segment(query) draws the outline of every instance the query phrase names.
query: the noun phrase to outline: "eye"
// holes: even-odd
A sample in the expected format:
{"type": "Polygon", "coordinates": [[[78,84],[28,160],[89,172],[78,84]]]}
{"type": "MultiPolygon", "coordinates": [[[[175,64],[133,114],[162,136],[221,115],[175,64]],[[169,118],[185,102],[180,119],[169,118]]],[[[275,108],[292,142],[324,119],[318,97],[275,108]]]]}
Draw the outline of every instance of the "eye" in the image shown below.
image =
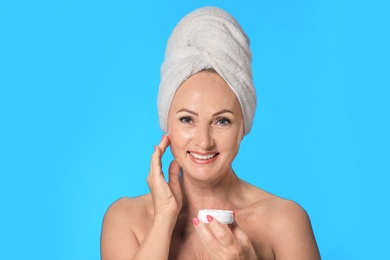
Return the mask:
{"type": "Polygon", "coordinates": [[[191,124],[193,121],[191,117],[185,116],[183,117],[181,117],[180,120],[182,123],[187,124],[191,124]]]}
{"type": "Polygon", "coordinates": [[[216,124],[221,126],[225,126],[230,125],[231,121],[229,119],[225,118],[219,118],[216,120],[216,124]]]}

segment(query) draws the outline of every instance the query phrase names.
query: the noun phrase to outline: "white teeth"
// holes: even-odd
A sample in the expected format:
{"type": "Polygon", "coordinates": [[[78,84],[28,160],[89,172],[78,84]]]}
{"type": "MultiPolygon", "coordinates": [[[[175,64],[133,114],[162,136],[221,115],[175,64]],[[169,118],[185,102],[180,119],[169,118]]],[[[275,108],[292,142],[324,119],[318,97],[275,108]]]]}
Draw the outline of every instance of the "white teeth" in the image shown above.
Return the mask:
{"type": "Polygon", "coordinates": [[[190,152],[190,153],[194,158],[202,160],[206,160],[214,157],[218,154],[214,154],[204,155],[204,156],[190,152]]]}

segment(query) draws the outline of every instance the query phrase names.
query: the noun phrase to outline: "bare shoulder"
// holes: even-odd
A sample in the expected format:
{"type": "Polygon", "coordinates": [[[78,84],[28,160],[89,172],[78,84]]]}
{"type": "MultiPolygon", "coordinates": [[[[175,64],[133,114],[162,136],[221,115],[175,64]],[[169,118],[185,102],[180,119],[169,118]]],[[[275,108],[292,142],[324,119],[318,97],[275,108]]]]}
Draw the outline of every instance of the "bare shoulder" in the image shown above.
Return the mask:
{"type": "Polygon", "coordinates": [[[129,255],[124,251],[135,252],[134,248],[137,248],[145,235],[147,227],[151,220],[153,213],[151,210],[153,205],[149,194],[134,198],[122,198],[114,202],[108,209],[104,217],[101,234],[101,251],[102,259],[115,259],[115,254],[120,255],[129,255]]]}
{"type": "Polygon", "coordinates": [[[293,201],[282,199],[276,199],[271,208],[271,214],[272,218],[270,221],[270,226],[272,246],[276,259],[283,259],[287,258],[298,259],[320,259],[320,256],[310,221],[308,214],[300,205],[293,201]]]}
{"type": "Polygon", "coordinates": [[[134,220],[139,215],[145,216],[145,214],[148,214],[152,202],[149,194],[138,197],[131,198],[125,197],[119,199],[112,204],[110,206],[107,211],[105,215],[105,219],[113,217],[125,218],[127,220],[134,220]]]}
{"type": "MultiPolygon", "coordinates": [[[[291,200],[282,199],[277,197],[270,202],[268,206],[269,222],[271,228],[274,234],[284,234],[285,237],[289,233],[293,234],[298,235],[303,232],[311,231],[311,226],[308,214],[299,204],[291,200]]],[[[276,235],[275,238],[280,237],[276,235]]]]}
{"type": "Polygon", "coordinates": [[[282,228],[286,224],[290,224],[293,222],[298,225],[305,225],[310,224],[309,218],[305,210],[297,203],[291,200],[288,200],[272,194],[249,184],[246,184],[245,189],[248,195],[244,199],[251,203],[244,203],[245,206],[241,210],[243,214],[252,215],[254,219],[261,219],[266,220],[268,226],[277,229],[282,228]]]}
{"type": "Polygon", "coordinates": [[[298,222],[294,224],[305,224],[309,221],[309,217],[304,208],[294,201],[285,199],[272,195],[272,197],[264,204],[272,220],[272,226],[276,228],[281,227],[288,222],[288,223],[292,221],[298,222]]]}
{"type": "Polygon", "coordinates": [[[248,185],[246,188],[250,195],[246,199],[253,202],[237,212],[237,221],[245,230],[257,248],[259,255],[266,255],[270,258],[281,259],[320,259],[318,249],[312,229],[309,217],[304,208],[294,201],[282,198],[255,187],[248,185]]]}

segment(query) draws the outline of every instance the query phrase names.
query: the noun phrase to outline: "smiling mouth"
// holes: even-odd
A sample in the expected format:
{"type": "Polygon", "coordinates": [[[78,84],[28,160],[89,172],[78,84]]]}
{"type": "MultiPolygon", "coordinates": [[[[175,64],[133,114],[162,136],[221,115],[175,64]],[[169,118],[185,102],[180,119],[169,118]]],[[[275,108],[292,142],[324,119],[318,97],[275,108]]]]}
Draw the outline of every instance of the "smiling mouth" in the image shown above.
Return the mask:
{"type": "Polygon", "coordinates": [[[205,155],[202,155],[191,152],[189,152],[190,155],[196,159],[201,160],[208,160],[213,158],[217,156],[218,155],[220,154],[218,153],[209,154],[205,155]]]}

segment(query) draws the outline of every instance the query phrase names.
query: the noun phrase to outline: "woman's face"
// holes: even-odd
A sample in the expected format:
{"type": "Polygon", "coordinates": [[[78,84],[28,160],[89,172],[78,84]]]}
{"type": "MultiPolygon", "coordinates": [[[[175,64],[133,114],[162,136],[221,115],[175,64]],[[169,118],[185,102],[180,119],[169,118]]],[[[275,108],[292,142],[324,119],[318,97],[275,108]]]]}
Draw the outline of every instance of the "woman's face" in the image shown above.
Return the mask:
{"type": "Polygon", "coordinates": [[[168,117],[168,130],[171,141],[171,150],[173,155],[180,165],[184,173],[199,180],[210,181],[217,181],[225,176],[231,169],[231,164],[237,153],[244,133],[244,127],[241,107],[236,96],[224,80],[215,72],[203,71],[194,75],[184,82],[177,91],[171,104],[168,117]]]}

